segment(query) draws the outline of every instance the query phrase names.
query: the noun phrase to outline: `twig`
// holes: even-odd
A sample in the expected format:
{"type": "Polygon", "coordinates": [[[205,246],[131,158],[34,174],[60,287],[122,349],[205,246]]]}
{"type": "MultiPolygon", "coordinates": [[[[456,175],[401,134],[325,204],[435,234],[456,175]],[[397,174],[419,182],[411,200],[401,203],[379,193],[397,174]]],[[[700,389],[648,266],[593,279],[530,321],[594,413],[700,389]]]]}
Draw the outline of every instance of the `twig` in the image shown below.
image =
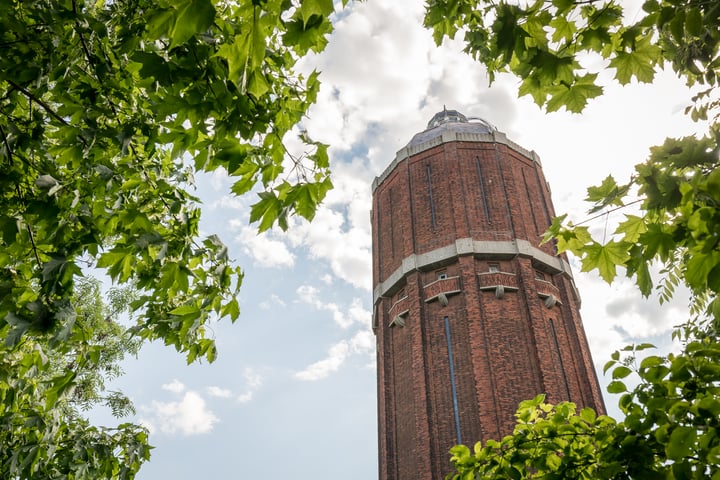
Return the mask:
{"type": "Polygon", "coordinates": [[[615,211],[632,205],[643,201],[643,199],[640,199],[624,204],[598,214],[592,217],[586,219],[581,222],[573,224],[574,226],[578,226],[589,222],[604,215],[606,215],[615,211]]]}
{"type": "MultiPolygon", "coordinates": [[[[10,146],[5,131],[0,124],[0,134],[2,137],[7,153],[8,158],[10,163],[14,163],[12,150],[10,146]]],[[[29,237],[35,258],[39,267],[41,264],[34,239],[34,236],[29,224],[26,223],[26,227],[29,237]]],[[[23,204],[25,203],[19,184],[15,184],[15,190],[18,197],[23,204]]]]}
{"type": "MultiPolygon", "coordinates": [[[[15,88],[23,93],[27,98],[41,106],[45,110],[54,118],[61,123],[66,126],[70,126],[70,124],[63,118],[59,115],[48,105],[29,91],[9,78],[5,78],[5,82],[6,81],[15,88]]],[[[83,142],[85,141],[82,137],[81,139],[83,142]]]]}

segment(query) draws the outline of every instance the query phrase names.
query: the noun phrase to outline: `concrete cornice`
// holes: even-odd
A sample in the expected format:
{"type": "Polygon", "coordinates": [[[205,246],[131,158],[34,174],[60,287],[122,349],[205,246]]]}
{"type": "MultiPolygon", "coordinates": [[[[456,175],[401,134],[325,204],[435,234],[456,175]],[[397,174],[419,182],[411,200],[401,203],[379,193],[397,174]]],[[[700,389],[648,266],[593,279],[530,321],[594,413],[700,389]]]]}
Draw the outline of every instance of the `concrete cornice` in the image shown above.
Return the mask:
{"type": "Polygon", "coordinates": [[[413,254],[403,259],[401,266],[385,279],[373,291],[373,304],[377,304],[378,298],[390,295],[401,286],[405,277],[409,274],[416,271],[428,271],[452,263],[460,256],[472,255],[477,258],[496,259],[508,259],[518,256],[532,259],[535,264],[554,274],[563,273],[572,279],[572,274],[568,263],[560,257],[550,255],[535,247],[526,240],[500,241],[482,241],[469,238],[457,239],[452,244],[421,254],[413,254]]]}
{"type": "Polygon", "coordinates": [[[539,165],[541,165],[540,159],[536,152],[528,150],[508,139],[504,132],[492,131],[488,133],[478,133],[449,130],[451,131],[443,131],[442,134],[421,143],[414,145],[409,145],[400,149],[396,154],[394,159],[381,175],[375,178],[372,185],[372,192],[374,193],[376,189],[401,162],[409,157],[443,144],[456,141],[488,143],[497,143],[505,145],[530,159],[539,165]]]}

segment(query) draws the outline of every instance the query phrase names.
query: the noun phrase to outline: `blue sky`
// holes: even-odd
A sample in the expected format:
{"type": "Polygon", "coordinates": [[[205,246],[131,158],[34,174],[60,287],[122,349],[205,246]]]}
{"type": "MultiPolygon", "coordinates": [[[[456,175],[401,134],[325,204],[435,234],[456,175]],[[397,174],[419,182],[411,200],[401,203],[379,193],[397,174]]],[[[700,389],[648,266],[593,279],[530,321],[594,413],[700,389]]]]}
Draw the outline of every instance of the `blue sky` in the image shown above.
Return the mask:
{"type": "MultiPolygon", "coordinates": [[[[212,326],[220,354],[216,363],[186,366],[183,356],[158,344],[145,347],[138,358],[125,363],[126,374],[114,384],[132,397],[139,412],[134,419],[150,427],[154,458],[142,469],[139,479],[253,478],[290,476],[295,480],[341,477],[350,480],[377,478],[374,338],[370,329],[371,300],[370,183],[442,105],[489,120],[514,141],[540,155],[558,213],[568,212],[577,221],[586,218],[582,201],[587,186],[599,183],[610,172],[622,181],[630,175],[634,164],[645,159],[649,146],[662,143],[663,138],[703,131],[681,114],[691,95],[672,75],[664,74],[651,86],[607,87],[605,96],[591,103],[583,115],[543,113],[526,98],[516,99],[517,79],[502,76],[490,89],[484,69],[463,55],[458,41],[435,47],[429,33],[421,28],[422,2],[415,0],[367,0],[337,18],[335,32],[325,53],[307,59],[302,68],[322,70],[323,88],[305,126],[313,138],[330,144],[335,187],[311,224],[296,219],[288,232],[272,231],[258,236],[247,222],[251,197],[236,198],[229,194],[230,180],[221,172],[199,178],[197,194],[203,199],[203,232],[219,234],[246,275],[241,294],[241,317],[234,325],[224,320],[212,326]]],[[[670,328],[684,318],[686,297],[659,308],[655,300],[644,301],[626,281],[608,287],[593,274],[580,274],[578,262],[571,260],[583,302],[583,317],[596,365],[602,366],[612,351],[632,341],[648,338],[665,341],[670,328]]],[[[604,218],[591,223],[592,230],[602,236],[604,218]]],[[[98,420],[111,420],[99,411],[98,420]]],[[[600,60],[587,57],[588,66],[600,60]]]]}

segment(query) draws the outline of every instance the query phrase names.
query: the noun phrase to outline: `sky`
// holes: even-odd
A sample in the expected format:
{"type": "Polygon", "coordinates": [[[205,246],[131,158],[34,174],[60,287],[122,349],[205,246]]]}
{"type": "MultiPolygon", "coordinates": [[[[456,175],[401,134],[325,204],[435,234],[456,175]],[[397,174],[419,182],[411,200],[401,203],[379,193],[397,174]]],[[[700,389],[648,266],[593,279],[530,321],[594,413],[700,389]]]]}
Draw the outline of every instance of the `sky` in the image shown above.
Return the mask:
{"type": "MultiPolygon", "coordinates": [[[[490,121],[517,143],[539,154],[558,214],[567,212],[574,221],[586,220],[585,189],[611,174],[624,181],[647,155],[649,146],[660,144],[668,136],[684,136],[703,130],[682,115],[691,93],[671,74],[660,75],[653,85],[607,86],[605,96],[592,101],[583,114],[544,113],[527,98],[517,98],[518,79],[502,76],[490,87],[484,69],[462,53],[461,42],[448,42],[436,48],[429,32],[422,28],[423,1],[418,0],[366,0],[335,16],[335,31],[326,50],[303,61],[303,71],[321,70],[322,89],[304,126],[314,139],[329,143],[334,186],[311,224],[294,219],[288,232],[272,231],[259,235],[247,219],[253,198],[230,195],[231,180],[222,172],[199,177],[196,194],[203,200],[203,234],[219,234],[246,275],[240,295],[241,317],[233,324],[226,320],[213,324],[210,332],[217,342],[220,356],[215,363],[186,365],[184,356],[159,344],[150,344],[124,366],[126,374],[112,384],[133,398],[138,414],[130,419],[147,425],[155,451],[138,476],[139,480],[261,478],[373,480],[377,478],[377,427],[375,371],[375,340],[371,328],[371,235],[370,230],[371,182],[393,159],[395,155],[443,106],[490,121]]],[[[627,280],[608,286],[595,274],[580,273],[578,261],[571,259],[583,303],[582,316],[602,385],[609,383],[600,371],[612,352],[631,342],[650,340],[667,350],[671,327],[685,319],[687,297],[680,292],[676,301],[659,308],[657,300],[643,300],[627,280]]],[[[590,221],[591,231],[602,238],[606,218],[590,221]]],[[[105,412],[94,412],[98,421],[113,422],[105,412]]],[[[605,396],[611,413],[617,400],[605,396]]],[[[607,219],[609,225],[622,218],[616,214],[607,219]]],[[[630,15],[640,10],[630,1],[630,15]]]]}

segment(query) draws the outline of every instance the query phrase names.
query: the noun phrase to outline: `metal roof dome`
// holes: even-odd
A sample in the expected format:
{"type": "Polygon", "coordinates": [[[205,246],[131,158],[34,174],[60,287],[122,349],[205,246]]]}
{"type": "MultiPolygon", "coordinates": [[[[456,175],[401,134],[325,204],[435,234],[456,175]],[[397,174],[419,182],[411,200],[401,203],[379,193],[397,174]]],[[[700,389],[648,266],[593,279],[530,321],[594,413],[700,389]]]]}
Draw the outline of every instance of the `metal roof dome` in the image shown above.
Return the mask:
{"type": "Polygon", "coordinates": [[[457,122],[464,123],[468,123],[467,117],[461,113],[456,110],[447,110],[444,106],[443,111],[436,113],[428,123],[427,129],[435,127],[445,123],[457,122]]]}
{"type": "Polygon", "coordinates": [[[407,147],[414,146],[431,140],[437,137],[442,136],[443,132],[449,131],[467,133],[491,133],[499,130],[489,122],[479,117],[468,117],[456,110],[449,110],[443,106],[443,110],[435,114],[428,123],[425,130],[415,135],[408,144],[407,147]]]}

